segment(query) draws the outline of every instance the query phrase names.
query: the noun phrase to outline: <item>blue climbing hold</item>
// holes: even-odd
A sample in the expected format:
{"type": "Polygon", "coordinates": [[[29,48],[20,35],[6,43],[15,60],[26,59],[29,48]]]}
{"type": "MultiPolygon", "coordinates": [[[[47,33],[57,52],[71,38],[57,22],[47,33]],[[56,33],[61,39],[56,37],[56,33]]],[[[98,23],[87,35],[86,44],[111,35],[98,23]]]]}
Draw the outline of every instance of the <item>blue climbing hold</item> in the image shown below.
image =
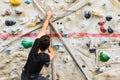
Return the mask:
{"type": "Polygon", "coordinates": [[[30,4],[31,2],[31,0],[25,0],[26,5],[27,4],[30,4]]]}

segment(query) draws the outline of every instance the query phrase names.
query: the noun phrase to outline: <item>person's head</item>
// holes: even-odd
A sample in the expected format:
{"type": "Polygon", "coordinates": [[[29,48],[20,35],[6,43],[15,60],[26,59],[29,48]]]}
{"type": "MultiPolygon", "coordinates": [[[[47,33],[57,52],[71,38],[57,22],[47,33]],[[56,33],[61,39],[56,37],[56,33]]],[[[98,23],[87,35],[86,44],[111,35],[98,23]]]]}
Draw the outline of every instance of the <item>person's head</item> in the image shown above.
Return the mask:
{"type": "Polygon", "coordinates": [[[50,37],[47,35],[43,35],[45,36],[40,37],[39,41],[39,45],[38,46],[40,50],[44,51],[49,48],[50,44],[50,37]]]}

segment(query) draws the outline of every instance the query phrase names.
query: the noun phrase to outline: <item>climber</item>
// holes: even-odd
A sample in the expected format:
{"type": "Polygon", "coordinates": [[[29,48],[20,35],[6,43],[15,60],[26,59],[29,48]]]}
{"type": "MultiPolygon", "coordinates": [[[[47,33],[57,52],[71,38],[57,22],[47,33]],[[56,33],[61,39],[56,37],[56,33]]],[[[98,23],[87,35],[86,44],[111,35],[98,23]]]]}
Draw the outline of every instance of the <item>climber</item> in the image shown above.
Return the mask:
{"type": "Polygon", "coordinates": [[[46,33],[46,30],[50,21],[50,17],[51,18],[53,14],[52,11],[48,11],[46,15],[46,18],[38,35],[37,38],[36,38],[32,48],[31,49],[31,50],[28,57],[27,61],[22,71],[21,78],[21,80],[49,80],[45,77],[43,77],[38,74],[41,72],[43,66],[47,63],[53,60],[55,55],[54,51],[53,50],[51,46],[50,48],[50,37],[44,33],[46,33]],[[46,51],[47,49],[49,53],[44,52],[46,51]]]}

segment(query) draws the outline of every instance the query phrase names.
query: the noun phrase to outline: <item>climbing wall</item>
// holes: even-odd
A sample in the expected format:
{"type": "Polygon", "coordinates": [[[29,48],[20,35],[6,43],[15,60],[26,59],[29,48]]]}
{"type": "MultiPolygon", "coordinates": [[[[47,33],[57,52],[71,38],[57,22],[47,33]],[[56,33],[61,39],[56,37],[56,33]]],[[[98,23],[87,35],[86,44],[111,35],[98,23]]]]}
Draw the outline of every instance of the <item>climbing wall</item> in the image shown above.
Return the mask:
{"type": "Polygon", "coordinates": [[[119,56],[120,48],[120,27],[119,29],[120,21],[120,0],[105,0],[107,1],[101,0],[98,1],[94,0],[21,0],[21,2],[15,3],[10,4],[10,0],[1,0],[0,2],[1,6],[0,11],[1,16],[0,17],[0,54],[0,63],[1,61],[0,70],[0,80],[20,80],[21,71],[26,61],[28,54],[37,34],[41,25],[44,20],[45,16],[45,12],[50,9],[54,10],[54,14],[47,31],[47,33],[51,38],[51,46],[53,47],[56,54],[54,61],[52,61],[48,67],[44,67],[41,73],[44,76],[48,76],[50,80],[75,80],[73,79],[80,80],[120,80],[119,73],[120,75],[120,54],[119,56]]]}

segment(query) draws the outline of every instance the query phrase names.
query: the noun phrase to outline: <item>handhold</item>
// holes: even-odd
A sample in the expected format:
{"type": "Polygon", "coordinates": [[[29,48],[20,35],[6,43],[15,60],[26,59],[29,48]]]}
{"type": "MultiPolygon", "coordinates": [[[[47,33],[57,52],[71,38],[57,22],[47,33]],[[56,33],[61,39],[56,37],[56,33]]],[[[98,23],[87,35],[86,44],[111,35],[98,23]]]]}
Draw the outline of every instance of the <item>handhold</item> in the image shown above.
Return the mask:
{"type": "Polygon", "coordinates": [[[108,42],[108,41],[109,40],[105,39],[101,42],[104,44],[108,42]]]}
{"type": "Polygon", "coordinates": [[[105,62],[107,62],[110,58],[108,55],[102,52],[100,52],[100,61],[105,62]]]}
{"type": "Polygon", "coordinates": [[[92,15],[98,16],[99,18],[103,18],[105,16],[103,14],[97,11],[93,10],[92,11],[92,15]]]}
{"type": "Polygon", "coordinates": [[[12,26],[16,24],[16,21],[10,20],[6,20],[5,22],[6,26],[12,26]]]}
{"type": "Polygon", "coordinates": [[[67,38],[69,37],[68,34],[64,34],[64,37],[67,38]]]}
{"type": "Polygon", "coordinates": [[[61,5],[60,9],[64,10],[65,9],[64,5],[61,5]]]}
{"type": "Polygon", "coordinates": [[[90,41],[86,43],[86,45],[89,49],[90,46],[90,41]]]}
{"type": "Polygon", "coordinates": [[[86,12],[88,11],[85,11],[84,15],[86,19],[89,19],[91,16],[91,12],[90,11],[86,12]]]}
{"type": "Polygon", "coordinates": [[[46,77],[47,79],[51,77],[52,75],[49,73],[46,77]]]}
{"type": "Polygon", "coordinates": [[[59,0],[53,0],[57,3],[61,1],[59,0]]]}
{"type": "Polygon", "coordinates": [[[23,39],[21,43],[22,44],[24,48],[28,48],[32,47],[33,43],[33,42],[26,39],[23,39]]]}
{"type": "Polygon", "coordinates": [[[114,32],[112,28],[109,26],[108,29],[107,29],[110,34],[114,32]]]}
{"type": "Polygon", "coordinates": [[[7,53],[10,54],[14,51],[13,50],[11,47],[8,47],[6,50],[7,53]]]}
{"type": "Polygon", "coordinates": [[[8,35],[5,33],[3,33],[0,35],[1,39],[6,40],[8,39],[8,35]]]}
{"type": "Polygon", "coordinates": [[[32,2],[29,0],[25,0],[26,5],[27,4],[30,4],[32,2]]]}
{"type": "Polygon", "coordinates": [[[94,47],[90,49],[89,50],[90,53],[95,53],[96,52],[96,48],[94,47]]]}
{"type": "Polygon", "coordinates": [[[63,33],[63,29],[61,27],[59,30],[60,33],[63,33]]]}
{"type": "Polygon", "coordinates": [[[67,21],[71,21],[71,18],[69,17],[67,17],[67,21]]]}
{"type": "Polygon", "coordinates": [[[99,73],[103,73],[105,71],[105,67],[100,67],[98,70],[99,73]]]}
{"type": "Polygon", "coordinates": [[[106,29],[102,26],[100,26],[100,31],[104,33],[106,32],[106,29]]]}
{"type": "Polygon", "coordinates": [[[54,45],[52,45],[56,48],[54,49],[58,49],[63,46],[61,43],[54,43],[54,45]]]}
{"type": "Polygon", "coordinates": [[[10,0],[10,4],[13,6],[17,6],[21,5],[22,2],[19,0],[10,0]]]}
{"type": "Polygon", "coordinates": [[[106,16],[106,20],[109,21],[113,20],[112,19],[112,16],[106,16]]]}
{"type": "Polygon", "coordinates": [[[120,47],[120,42],[118,44],[120,47]]]}
{"type": "Polygon", "coordinates": [[[98,22],[98,25],[102,26],[107,22],[105,21],[101,21],[103,22],[98,22]]]}

